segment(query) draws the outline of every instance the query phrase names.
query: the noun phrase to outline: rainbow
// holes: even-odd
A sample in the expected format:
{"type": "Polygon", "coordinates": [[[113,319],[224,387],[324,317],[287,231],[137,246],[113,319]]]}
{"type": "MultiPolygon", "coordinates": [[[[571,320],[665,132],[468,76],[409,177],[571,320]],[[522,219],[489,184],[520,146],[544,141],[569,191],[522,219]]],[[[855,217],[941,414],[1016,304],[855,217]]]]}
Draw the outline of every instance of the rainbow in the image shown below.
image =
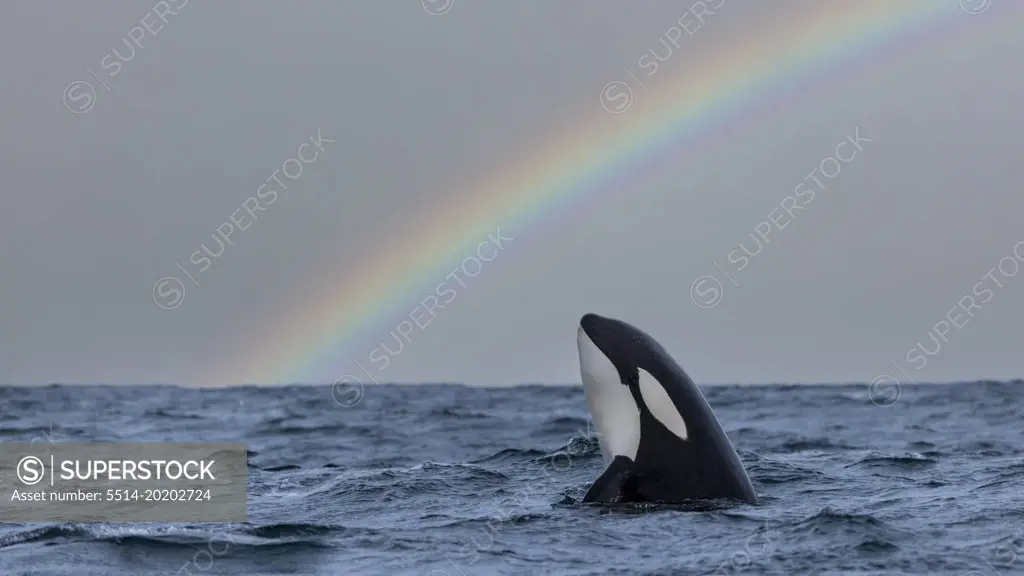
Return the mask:
{"type": "MultiPolygon", "coordinates": [[[[553,136],[504,165],[503,169],[463,187],[450,201],[417,211],[417,227],[394,235],[366,256],[365,264],[353,270],[339,270],[330,281],[319,283],[306,298],[289,307],[279,319],[271,319],[261,339],[248,346],[245,353],[203,383],[207,385],[257,383],[328,382],[346,374],[365,379],[352,360],[343,363],[339,358],[368,337],[381,339],[395,326],[384,321],[408,312],[497,226],[519,240],[527,229],[564,207],[593,193],[594,189],[667,149],[711,132],[712,128],[772,94],[774,98],[801,79],[886,45],[886,40],[905,37],[955,17],[978,18],[964,13],[956,0],[889,0],[877,1],[808,1],[801,10],[785,14],[739,44],[679,76],[672,77],[673,61],[665,61],[652,79],[658,87],[647,92],[634,88],[636,99],[624,115],[611,115],[601,107],[598,85],[594,87],[594,111],[568,131],[553,136]]],[[[649,46],[638,47],[637,56],[651,45],[662,51],[657,37],[649,46]]],[[[712,29],[715,15],[702,26],[712,29]]],[[[375,344],[361,351],[361,361],[375,344]]]]}

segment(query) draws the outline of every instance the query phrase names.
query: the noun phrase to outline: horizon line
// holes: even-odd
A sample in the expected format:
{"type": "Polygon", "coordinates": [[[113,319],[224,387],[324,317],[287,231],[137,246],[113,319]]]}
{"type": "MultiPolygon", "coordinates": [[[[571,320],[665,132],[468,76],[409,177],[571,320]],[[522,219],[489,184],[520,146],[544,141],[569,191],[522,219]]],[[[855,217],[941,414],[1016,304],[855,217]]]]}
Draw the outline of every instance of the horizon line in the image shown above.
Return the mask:
{"type": "MultiPolygon", "coordinates": [[[[50,382],[25,384],[1,383],[0,388],[62,387],[157,387],[207,390],[233,388],[276,388],[299,387],[331,387],[338,383],[323,382],[301,383],[246,383],[219,385],[210,385],[157,382],[145,383],[117,383],[50,382]]],[[[364,386],[454,386],[469,388],[514,388],[537,387],[582,387],[582,382],[523,382],[511,384],[470,384],[465,382],[447,381],[425,381],[421,382],[403,381],[358,383],[364,386]]],[[[763,382],[694,382],[699,386],[730,387],[805,386],[803,387],[828,386],[873,385],[868,381],[779,382],[763,382]]],[[[896,380],[899,385],[915,385],[919,386],[994,383],[1007,384],[1024,383],[1024,377],[1008,378],[979,378],[968,380],[936,380],[930,381],[896,380]]]]}

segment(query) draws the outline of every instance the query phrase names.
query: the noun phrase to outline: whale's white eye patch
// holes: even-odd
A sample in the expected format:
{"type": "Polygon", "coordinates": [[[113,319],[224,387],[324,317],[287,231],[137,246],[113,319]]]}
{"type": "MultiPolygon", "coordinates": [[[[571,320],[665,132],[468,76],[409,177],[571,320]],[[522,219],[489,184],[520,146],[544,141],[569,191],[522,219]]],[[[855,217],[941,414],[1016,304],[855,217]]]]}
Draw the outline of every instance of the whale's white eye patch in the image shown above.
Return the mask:
{"type": "Polygon", "coordinates": [[[653,416],[670,431],[681,439],[686,440],[688,436],[687,428],[683,418],[661,384],[654,376],[642,369],[638,368],[639,389],[644,402],[653,416]]]}

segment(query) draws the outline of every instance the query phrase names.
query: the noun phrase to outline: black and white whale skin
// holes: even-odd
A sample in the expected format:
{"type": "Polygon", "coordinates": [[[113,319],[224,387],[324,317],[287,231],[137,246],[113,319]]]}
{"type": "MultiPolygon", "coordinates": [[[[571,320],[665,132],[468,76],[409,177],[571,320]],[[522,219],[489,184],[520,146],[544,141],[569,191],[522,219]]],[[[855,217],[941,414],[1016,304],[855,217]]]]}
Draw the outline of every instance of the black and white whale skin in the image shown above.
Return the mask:
{"type": "Polygon", "coordinates": [[[652,502],[675,503],[693,499],[730,498],[757,505],[758,499],[736,452],[700,390],[658,342],[644,332],[626,322],[587,313],[581,318],[577,338],[582,381],[607,469],[593,484],[584,498],[584,502],[652,502]]]}

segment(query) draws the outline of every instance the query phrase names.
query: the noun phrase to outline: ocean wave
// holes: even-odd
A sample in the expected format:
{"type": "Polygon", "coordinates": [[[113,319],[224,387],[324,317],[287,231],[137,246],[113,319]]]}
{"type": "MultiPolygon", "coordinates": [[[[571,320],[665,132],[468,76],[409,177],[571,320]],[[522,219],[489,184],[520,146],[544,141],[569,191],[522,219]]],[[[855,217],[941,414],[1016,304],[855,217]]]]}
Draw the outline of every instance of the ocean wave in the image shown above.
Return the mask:
{"type": "Polygon", "coordinates": [[[446,407],[435,409],[430,412],[431,416],[449,419],[462,419],[483,420],[492,418],[495,416],[481,412],[477,412],[451,407],[446,407]]]}
{"type": "Polygon", "coordinates": [[[811,481],[821,481],[826,478],[825,474],[819,471],[800,466],[796,464],[763,458],[758,461],[746,466],[747,471],[752,481],[765,485],[775,485],[811,481]]]}
{"type": "Polygon", "coordinates": [[[851,464],[846,465],[845,468],[863,466],[881,468],[891,468],[903,470],[916,470],[929,467],[937,463],[939,460],[920,454],[912,453],[908,453],[901,455],[891,455],[879,453],[874,453],[851,464]]]}
{"type": "Polygon", "coordinates": [[[486,457],[469,461],[474,464],[493,463],[504,463],[538,459],[547,455],[547,453],[541,450],[529,448],[524,449],[512,448],[505,448],[486,457]]]}
{"type": "Polygon", "coordinates": [[[290,523],[256,526],[234,523],[229,530],[219,526],[184,528],[162,526],[150,527],[115,527],[110,525],[58,524],[6,533],[0,537],[0,549],[30,543],[47,545],[77,542],[105,542],[123,545],[142,545],[152,547],[193,549],[198,546],[204,546],[211,541],[236,547],[249,548],[290,545],[327,546],[329,540],[355,536],[378,537],[381,531],[365,528],[350,528],[339,525],[290,523]]]}
{"type": "Polygon", "coordinates": [[[818,512],[790,524],[791,532],[821,535],[849,533],[868,534],[882,536],[897,536],[904,533],[874,515],[839,511],[831,507],[825,507],[818,512]]]}
{"type": "Polygon", "coordinates": [[[778,446],[779,451],[786,452],[798,452],[819,450],[822,451],[853,450],[858,448],[848,444],[825,437],[801,437],[784,441],[778,446]]]}

